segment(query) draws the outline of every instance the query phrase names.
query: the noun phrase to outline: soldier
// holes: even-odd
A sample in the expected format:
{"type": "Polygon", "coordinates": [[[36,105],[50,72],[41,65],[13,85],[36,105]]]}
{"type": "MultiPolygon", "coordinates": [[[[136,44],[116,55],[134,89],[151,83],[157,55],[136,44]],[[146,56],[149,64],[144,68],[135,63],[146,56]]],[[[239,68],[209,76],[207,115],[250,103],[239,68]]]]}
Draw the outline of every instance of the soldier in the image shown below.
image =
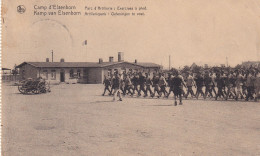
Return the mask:
{"type": "Polygon", "coordinates": [[[142,90],[144,94],[146,94],[145,85],[145,80],[146,82],[145,78],[141,72],[139,74],[139,81],[138,81],[140,88],[139,89],[138,96],[141,96],[141,92],[142,90]]]}
{"type": "Polygon", "coordinates": [[[233,72],[232,72],[228,75],[227,82],[228,82],[226,86],[227,86],[227,90],[226,101],[229,97],[233,96],[231,97],[235,99],[236,97],[235,89],[236,83],[235,84],[236,80],[236,79],[233,72]]]}
{"type": "Polygon", "coordinates": [[[111,90],[111,95],[113,95],[114,89],[112,83],[113,77],[114,79],[114,74],[111,73],[109,80],[110,80],[111,90]]]}
{"type": "Polygon", "coordinates": [[[127,90],[129,94],[130,92],[131,96],[133,96],[133,92],[131,92],[131,88],[133,91],[131,80],[128,74],[127,74],[124,80],[125,82],[124,94],[126,95],[127,90]]]}
{"type": "Polygon", "coordinates": [[[223,72],[222,78],[224,82],[223,91],[224,95],[226,96],[227,95],[226,88],[228,85],[228,79],[226,73],[223,72]]]}
{"type": "Polygon", "coordinates": [[[164,77],[164,74],[160,73],[159,74],[159,84],[160,90],[158,98],[160,98],[163,92],[164,94],[165,98],[168,94],[168,92],[166,90],[167,83],[164,77]]]}
{"type": "Polygon", "coordinates": [[[114,88],[113,96],[114,94],[113,99],[114,102],[116,100],[116,96],[119,96],[119,101],[122,101],[122,97],[121,94],[120,89],[122,85],[122,80],[119,75],[117,72],[112,80],[112,88],[114,88]]]}
{"type": "Polygon", "coordinates": [[[249,99],[254,99],[253,95],[254,93],[254,89],[255,77],[252,75],[254,75],[252,71],[250,72],[249,73],[246,79],[247,92],[246,101],[250,100],[248,99],[251,98],[249,99]]]}
{"type": "Polygon", "coordinates": [[[188,96],[190,93],[192,98],[193,97],[195,96],[192,88],[194,85],[196,89],[196,85],[194,79],[191,72],[190,74],[189,72],[189,77],[188,75],[186,83],[187,89],[187,94],[185,96],[186,100],[188,96]]]}
{"type": "Polygon", "coordinates": [[[110,96],[111,94],[111,90],[110,89],[111,83],[109,79],[105,76],[104,75],[104,79],[103,83],[105,86],[104,91],[102,95],[104,96],[106,91],[108,91],[110,96]]]}
{"type": "Polygon", "coordinates": [[[125,74],[122,75],[120,72],[119,75],[121,83],[120,89],[123,95],[125,95],[125,80],[124,82],[125,78],[125,74]]]}
{"type": "Polygon", "coordinates": [[[133,87],[134,87],[133,92],[134,95],[135,93],[136,90],[138,94],[139,92],[138,87],[138,83],[139,79],[137,75],[135,73],[134,75],[131,81],[132,81],[133,87]]]}
{"type": "Polygon", "coordinates": [[[236,99],[237,101],[240,95],[241,100],[242,99],[244,99],[244,97],[242,93],[243,79],[243,77],[240,70],[239,72],[238,70],[235,83],[236,85],[237,91],[235,100],[236,99]]]}
{"type": "Polygon", "coordinates": [[[145,98],[148,94],[148,90],[150,92],[150,96],[153,97],[153,93],[154,94],[151,89],[151,87],[153,84],[151,78],[150,78],[148,73],[145,73],[146,77],[145,79],[146,83],[145,81],[146,87],[145,96],[144,96],[145,98]]]}
{"type": "Polygon", "coordinates": [[[154,92],[153,96],[155,96],[156,91],[159,97],[160,94],[160,90],[159,83],[159,78],[154,72],[152,82],[153,82],[154,92]]]}
{"type": "MultiPolygon", "coordinates": [[[[184,78],[183,74],[185,74],[180,72],[179,72],[180,74],[179,75],[181,78],[181,80],[182,78],[185,83],[184,78]]],[[[186,94],[185,93],[184,89],[182,89],[182,95],[184,98],[186,94]]]]}
{"type": "Polygon", "coordinates": [[[168,86],[170,87],[169,90],[167,97],[167,99],[172,91],[174,95],[174,87],[172,82],[173,76],[171,73],[170,76],[168,79],[168,86]]]}
{"type": "Polygon", "coordinates": [[[255,86],[255,91],[256,97],[255,95],[255,100],[257,103],[260,93],[259,95],[260,89],[260,72],[258,71],[256,75],[255,86]]]}
{"type": "Polygon", "coordinates": [[[217,93],[215,88],[216,86],[216,73],[211,72],[210,75],[210,76],[212,80],[213,85],[212,86],[212,91],[213,91],[215,95],[215,97],[217,93]]]}
{"type": "Polygon", "coordinates": [[[225,96],[223,92],[224,88],[224,82],[225,84],[223,77],[219,72],[216,77],[216,79],[218,91],[216,95],[215,100],[217,100],[219,96],[220,98],[222,95],[223,99],[225,96]]]}
{"type": "Polygon", "coordinates": [[[200,94],[201,94],[203,98],[204,96],[204,94],[202,90],[203,86],[204,80],[200,73],[198,73],[195,79],[196,84],[197,88],[196,92],[196,96],[197,100],[200,94]]]}
{"type": "Polygon", "coordinates": [[[246,97],[247,96],[247,92],[246,79],[248,74],[244,72],[243,71],[242,78],[242,94],[246,97]]]}
{"type": "Polygon", "coordinates": [[[183,86],[187,87],[186,86],[182,77],[180,76],[178,71],[177,70],[174,77],[173,77],[171,82],[173,86],[174,92],[174,101],[175,99],[174,105],[177,106],[177,98],[178,96],[180,101],[179,104],[180,105],[184,104],[182,102],[182,101],[183,86]]]}
{"type": "Polygon", "coordinates": [[[207,71],[204,78],[205,86],[205,93],[204,98],[205,100],[209,92],[210,97],[213,98],[212,91],[213,85],[212,78],[210,77],[208,72],[207,71]]]}

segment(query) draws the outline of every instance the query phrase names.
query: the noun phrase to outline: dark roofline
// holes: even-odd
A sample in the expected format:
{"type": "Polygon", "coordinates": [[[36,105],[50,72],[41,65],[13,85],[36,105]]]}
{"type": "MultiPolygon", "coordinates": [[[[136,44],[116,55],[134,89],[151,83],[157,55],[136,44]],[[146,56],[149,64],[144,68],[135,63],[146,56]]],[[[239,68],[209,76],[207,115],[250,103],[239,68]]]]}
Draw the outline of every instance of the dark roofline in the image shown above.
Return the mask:
{"type": "Polygon", "coordinates": [[[143,62],[137,63],[133,63],[125,61],[123,62],[104,62],[100,64],[101,63],[95,62],[24,62],[17,66],[15,67],[18,68],[19,68],[26,64],[28,64],[37,68],[71,68],[89,68],[87,67],[98,68],[107,67],[119,64],[126,63],[137,66],[147,68],[153,67],[160,68],[163,66],[153,63],[149,63],[143,62]],[[65,64],[64,65],[69,64],[73,64],[75,65],[80,64],[82,65],[74,66],[64,66],[60,67],[61,64],[65,64]],[[47,64],[50,66],[44,66],[40,64],[47,64]],[[145,65],[146,63],[147,65],[147,66],[145,65]],[[54,66],[51,66],[52,65],[54,66]],[[152,66],[149,66],[150,65],[152,66]]]}
{"type": "MultiPolygon", "coordinates": [[[[25,64],[30,64],[28,62],[24,62],[16,66],[16,68],[19,68],[25,64]]],[[[34,66],[33,64],[32,66],[34,66]]]]}
{"type": "Polygon", "coordinates": [[[2,70],[10,70],[12,69],[6,68],[2,68],[2,70]]]}

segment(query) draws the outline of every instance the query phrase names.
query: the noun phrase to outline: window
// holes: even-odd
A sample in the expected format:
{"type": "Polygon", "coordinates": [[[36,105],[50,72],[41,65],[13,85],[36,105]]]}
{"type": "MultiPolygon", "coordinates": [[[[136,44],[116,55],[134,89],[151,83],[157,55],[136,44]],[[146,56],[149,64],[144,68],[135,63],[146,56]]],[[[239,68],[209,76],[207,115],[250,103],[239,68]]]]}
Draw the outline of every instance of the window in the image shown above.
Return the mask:
{"type": "Polygon", "coordinates": [[[52,80],[56,80],[56,70],[51,70],[51,78],[52,80]]]}
{"type": "Polygon", "coordinates": [[[49,80],[48,79],[48,70],[43,70],[43,79],[49,80]]]}
{"type": "Polygon", "coordinates": [[[79,68],[77,71],[77,77],[80,78],[81,76],[81,70],[79,68]]]}
{"type": "Polygon", "coordinates": [[[70,78],[73,78],[74,76],[74,70],[72,68],[70,71],[70,78]]]}

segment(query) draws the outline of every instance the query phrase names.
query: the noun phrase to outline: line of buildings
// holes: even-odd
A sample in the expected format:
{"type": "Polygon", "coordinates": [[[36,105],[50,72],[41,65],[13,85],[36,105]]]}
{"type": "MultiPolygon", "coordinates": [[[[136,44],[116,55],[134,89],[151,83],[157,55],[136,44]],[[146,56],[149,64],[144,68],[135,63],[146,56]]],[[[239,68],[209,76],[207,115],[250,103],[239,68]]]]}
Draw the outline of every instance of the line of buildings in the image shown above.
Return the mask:
{"type": "Polygon", "coordinates": [[[113,57],[109,57],[109,62],[104,62],[101,58],[96,62],[67,62],[63,59],[60,60],[60,62],[49,62],[49,60],[47,57],[46,62],[24,62],[17,66],[19,70],[19,75],[21,79],[34,78],[42,77],[49,82],[54,84],[55,83],[68,82],[86,83],[91,84],[102,83],[104,79],[104,76],[108,76],[113,72],[117,71],[121,73],[126,72],[134,72],[138,71],[145,72],[159,72],[162,68],[162,66],[154,63],[142,62],[138,62],[136,59],[134,62],[130,62],[124,61],[124,57],[123,52],[118,52],[118,60],[115,62],[113,57]]]}

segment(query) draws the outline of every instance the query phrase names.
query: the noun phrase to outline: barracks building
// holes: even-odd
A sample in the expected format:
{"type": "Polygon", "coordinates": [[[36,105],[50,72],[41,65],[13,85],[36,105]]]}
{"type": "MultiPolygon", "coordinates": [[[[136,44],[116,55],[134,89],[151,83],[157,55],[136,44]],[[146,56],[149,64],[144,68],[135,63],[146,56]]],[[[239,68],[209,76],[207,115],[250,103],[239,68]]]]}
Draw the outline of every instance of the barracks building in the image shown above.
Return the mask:
{"type": "Polygon", "coordinates": [[[64,82],[68,83],[72,82],[93,84],[102,83],[104,79],[104,76],[108,76],[116,71],[120,73],[127,72],[147,72],[152,73],[160,71],[163,67],[159,65],[154,63],[140,63],[135,60],[135,62],[128,62],[124,61],[122,52],[118,52],[118,61],[114,61],[114,57],[109,57],[109,62],[103,62],[103,59],[100,58],[98,62],[65,62],[64,59],[61,59],[60,62],[49,62],[49,60],[47,57],[46,62],[24,62],[17,66],[19,73],[20,79],[35,78],[41,77],[52,84],[64,82]]]}

